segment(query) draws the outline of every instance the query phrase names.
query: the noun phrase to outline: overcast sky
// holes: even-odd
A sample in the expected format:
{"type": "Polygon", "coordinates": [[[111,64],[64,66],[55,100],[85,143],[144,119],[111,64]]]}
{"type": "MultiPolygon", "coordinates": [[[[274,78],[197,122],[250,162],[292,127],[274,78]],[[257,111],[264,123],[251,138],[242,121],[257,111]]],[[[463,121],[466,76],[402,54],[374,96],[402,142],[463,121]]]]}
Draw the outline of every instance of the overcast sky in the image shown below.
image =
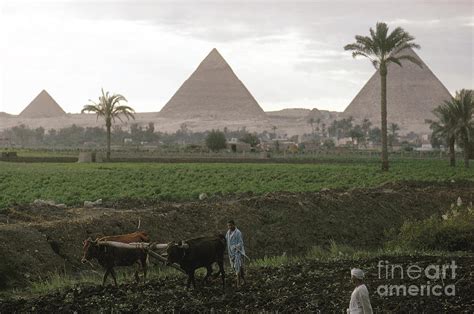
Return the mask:
{"type": "Polygon", "coordinates": [[[422,48],[417,53],[452,93],[459,88],[473,88],[474,2],[470,0],[427,1],[415,0],[384,1],[380,0],[344,1],[333,0],[317,1],[137,1],[133,0],[111,1],[81,1],[77,0],[45,1],[1,0],[0,30],[0,111],[17,114],[43,89],[47,90],[66,112],[79,112],[89,99],[97,99],[101,86],[112,92],[124,94],[137,112],[159,111],[211,50],[217,48],[265,111],[287,108],[315,108],[342,111],[374,72],[371,64],[365,59],[353,59],[342,47],[354,40],[354,34],[367,34],[377,21],[386,21],[391,27],[400,26],[413,35],[422,48]]]}

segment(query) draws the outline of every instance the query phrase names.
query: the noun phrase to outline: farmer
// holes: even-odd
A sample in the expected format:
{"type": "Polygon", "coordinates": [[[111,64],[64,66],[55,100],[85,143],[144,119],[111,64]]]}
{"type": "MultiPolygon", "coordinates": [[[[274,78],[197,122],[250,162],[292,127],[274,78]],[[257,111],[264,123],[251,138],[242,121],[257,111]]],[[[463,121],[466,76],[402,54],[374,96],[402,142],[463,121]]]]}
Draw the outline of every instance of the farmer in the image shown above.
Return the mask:
{"type": "Polygon", "coordinates": [[[228,230],[226,236],[227,247],[231,266],[236,273],[237,281],[237,287],[240,287],[240,278],[242,278],[244,285],[245,283],[243,263],[243,257],[246,256],[245,253],[244,245],[241,230],[237,229],[233,220],[229,220],[227,224],[228,230]]]}
{"type": "Polygon", "coordinates": [[[364,277],[364,273],[361,269],[355,268],[351,270],[351,281],[355,286],[355,288],[351,295],[350,303],[346,313],[351,314],[369,314],[373,313],[369,297],[369,293],[367,288],[363,281],[364,277]]]}

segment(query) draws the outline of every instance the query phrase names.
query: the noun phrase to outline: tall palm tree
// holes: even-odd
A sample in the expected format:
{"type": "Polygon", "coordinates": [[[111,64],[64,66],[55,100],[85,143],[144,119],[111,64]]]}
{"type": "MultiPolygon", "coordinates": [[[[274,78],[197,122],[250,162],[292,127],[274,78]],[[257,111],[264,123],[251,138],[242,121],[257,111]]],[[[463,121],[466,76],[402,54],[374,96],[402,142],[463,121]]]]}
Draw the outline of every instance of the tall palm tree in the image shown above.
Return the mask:
{"type": "Polygon", "coordinates": [[[96,113],[98,119],[99,117],[103,117],[105,121],[107,133],[107,161],[110,161],[111,130],[112,122],[115,122],[116,118],[122,121],[120,115],[124,115],[127,119],[134,118],[134,109],[128,106],[124,105],[120,105],[120,102],[127,102],[127,100],[123,95],[117,94],[110,95],[109,92],[105,92],[101,89],[102,94],[103,95],[99,96],[99,100],[97,103],[89,99],[90,104],[84,106],[81,113],[88,112],[96,113]]]}
{"type": "Polygon", "coordinates": [[[463,89],[455,94],[456,95],[452,101],[454,116],[456,123],[456,133],[459,138],[463,144],[464,152],[464,164],[466,168],[469,168],[469,150],[470,134],[474,127],[474,122],[473,118],[474,112],[474,96],[472,91],[463,89]]]}
{"type": "Polygon", "coordinates": [[[455,118],[453,112],[454,112],[453,108],[452,101],[446,101],[445,103],[437,107],[433,112],[436,117],[439,121],[427,120],[430,125],[430,129],[432,130],[432,136],[440,138],[445,139],[449,150],[450,164],[451,167],[455,167],[455,152],[456,130],[456,123],[455,118]]]}
{"type": "Polygon", "coordinates": [[[387,86],[387,76],[388,64],[393,63],[402,66],[402,59],[411,62],[421,67],[420,61],[412,56],[403,54],[403,50],[410,48],[420,48],[419,44],[413,43],[414,37],[399,27],[395,28],[389,35],[389,29],[386,23],[377,22],[375,31],[370,27],[370,36],[355,35],[356,42],[345,46],[344,49],[352,51],[352,57],[362,56],[368,58],[376,69],[378,70],[381,78],[381,118],[382,140],[382,171],[388,171],[389,167],[388,157],[387,136],[387,98],[386,94],[387,86]]]}

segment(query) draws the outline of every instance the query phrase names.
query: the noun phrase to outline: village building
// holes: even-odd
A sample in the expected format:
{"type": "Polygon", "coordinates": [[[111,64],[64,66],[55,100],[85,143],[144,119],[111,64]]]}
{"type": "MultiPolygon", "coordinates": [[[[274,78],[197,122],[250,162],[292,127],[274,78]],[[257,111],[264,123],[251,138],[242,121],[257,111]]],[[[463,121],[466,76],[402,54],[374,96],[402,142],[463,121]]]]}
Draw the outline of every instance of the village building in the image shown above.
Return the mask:
{"type": "Polygon", "coordinates": [[[248,152],[254,151],[255,149],[251,147],[251,145],[247,143],[242,142],[235,138],[232,138],[232,139],[226,142],[226,147],[229,152],[239,153],[248,152]]]}

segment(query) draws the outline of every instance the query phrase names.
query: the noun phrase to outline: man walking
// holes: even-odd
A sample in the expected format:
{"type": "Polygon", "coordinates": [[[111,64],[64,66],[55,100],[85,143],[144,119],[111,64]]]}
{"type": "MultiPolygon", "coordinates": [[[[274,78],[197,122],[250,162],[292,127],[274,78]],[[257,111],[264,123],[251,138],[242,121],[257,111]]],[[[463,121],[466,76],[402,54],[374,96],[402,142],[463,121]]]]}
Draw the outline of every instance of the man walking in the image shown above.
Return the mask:
{"type": "Polygon", "coordinates": [[[242,278],[244,285],[245,283],[243,261],[243,257],[246,256],[244,246],[242,235],[239,229],[237,229],[233,220],[229,220],[227,224],[228,230],[226,236],[227,247],[231,266],[236,274],[237,280],[237,287],[240,287],[240,278],[242,278]]]}
{"type": "Polygon", "coordinates": [[[355,268],[351,270],[351,281],[355,286],[355,288],[351,295],[350,303],[346,313],[351,314],[372,314],[373,312],[369,298],[369,294],[368,290],[366,286],[363,282],[364,277],[364,273],[361,269],[355,268]]]}

